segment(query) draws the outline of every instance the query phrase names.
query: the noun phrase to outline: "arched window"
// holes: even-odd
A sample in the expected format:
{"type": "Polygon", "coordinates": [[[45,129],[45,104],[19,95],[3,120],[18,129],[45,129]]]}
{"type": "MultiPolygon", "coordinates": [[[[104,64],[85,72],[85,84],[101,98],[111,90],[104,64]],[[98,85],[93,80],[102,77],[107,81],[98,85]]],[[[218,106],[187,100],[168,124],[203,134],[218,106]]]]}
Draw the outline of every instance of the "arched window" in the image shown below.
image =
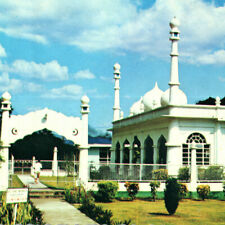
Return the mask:
{"type": "Polygon", "coordinates": [[[158,141],[158,151],[159,149],[158,162],[160,164],[166,164],[167,162],[167,153],[166,140],[164,136],[162,135],[161,135],[158,141]]]}
{"type": "Polygon", "coordinates": [[[115,158],[115,163],[120,163],[120,144],[118,141],[116,145],[115,158]]]}
{"type": "Polygon", "coordinates": [[[153,158],[154,154],[153,141],[150,137],[151,136],[148,136],[145,141],[144,144],[144,163],[147,164],[153,164],[153,158]]]}
{"type": "Polygon", "coordinates": [[[125,140],[124,144],[123,142],[123,160],[122,158],[123,162],[124,163],[129,163],[130,153],[130,145],[128,140],[125,140]]]}
{"type": "Polygon", "coordinates": [[[207,144],[205,137],[201,134],[196,132],[197,133],[193,133],[190,135],[188,137],[185,144],[183,144],[183,165],[190,165],[191,163],[191,151],[190,144],[192,143],[196,143],[196,164],[199,165],[209,165],[210,155],[210,146],[211,145],[207,144]]]}
{"type": "Polygon", "coordinates": [[[140,158],[141,144],[138,138],[137,137],[137,136],[134,137],[133,146],[133,150],[132,159],[132,163],[135,163],[139,162],[140,158]]]}

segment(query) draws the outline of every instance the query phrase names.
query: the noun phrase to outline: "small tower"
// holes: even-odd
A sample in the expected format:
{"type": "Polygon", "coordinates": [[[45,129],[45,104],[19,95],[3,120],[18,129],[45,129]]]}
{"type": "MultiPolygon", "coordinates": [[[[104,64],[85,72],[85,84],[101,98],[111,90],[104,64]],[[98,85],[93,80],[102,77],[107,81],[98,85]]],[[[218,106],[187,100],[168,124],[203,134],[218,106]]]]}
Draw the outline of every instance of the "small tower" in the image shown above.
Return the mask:
{"type": "Polygon", "coordinates": [[[179,36],[180,32],[178,28],[180,24],[177,18],[175,17],[171,20],[170,24],[170,28],[171,28],[170,32],[171,36],[170,35],[171,45],[171,54],[170,52],[171,59],[171,63],[170,80],[169,84],[170,88],[169,99],[169,104],[174,104],[175,102],[176,96],[176,92],[179,88],[180,83],[179,83],[178,64],[178,55],[179,57],[178,50],[178,42],[180,38],[179,36]]]}
{"type": "Polygon", "coordinates": [[[120,87],[119,87],[120,71],[120,65],[117,63],[116,63],[113,68],[114,70],[115,88],[114,86],[115,94],[114,99],[113,116],[113,121],[119,120],[120,118],[120,100],[119,91],[120,87]]]}

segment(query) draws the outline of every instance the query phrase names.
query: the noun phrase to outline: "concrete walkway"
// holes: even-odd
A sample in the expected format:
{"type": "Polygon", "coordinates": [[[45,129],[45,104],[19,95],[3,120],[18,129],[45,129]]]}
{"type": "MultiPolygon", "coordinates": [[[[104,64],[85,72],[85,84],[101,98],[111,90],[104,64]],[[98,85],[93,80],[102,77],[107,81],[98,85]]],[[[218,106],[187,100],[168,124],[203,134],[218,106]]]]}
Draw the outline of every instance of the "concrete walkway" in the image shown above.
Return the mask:
{"type": "Polygon", "coordinates": [[[64,225],[62,224],[69,225],[96,225],[97,223],[92,220],[68,203],[63,200],[59,199],[32,199],[32,201],[37,208],[41,211],[43,212],[43,221],[50,225],[64,225]]]}
{"type": "MultiPolygon", "coordinates": [[[[69,225],[96,225],[97,223],[89,218],[84,214],[82,213],[77,209],[65,201],[61,199],[49,198],[39,198],[35,199],[31,199],[31,200],[34,204],[43,214],[43,221],[49,225],[64,225],[62,224],[69,225]]],[[[23,182],[23,184],[32,189],[49,189],[45,185],[39,182],[38,184],[35,183],[34,178],[29,175],[18,175],[19,179],[23,182]]]]}

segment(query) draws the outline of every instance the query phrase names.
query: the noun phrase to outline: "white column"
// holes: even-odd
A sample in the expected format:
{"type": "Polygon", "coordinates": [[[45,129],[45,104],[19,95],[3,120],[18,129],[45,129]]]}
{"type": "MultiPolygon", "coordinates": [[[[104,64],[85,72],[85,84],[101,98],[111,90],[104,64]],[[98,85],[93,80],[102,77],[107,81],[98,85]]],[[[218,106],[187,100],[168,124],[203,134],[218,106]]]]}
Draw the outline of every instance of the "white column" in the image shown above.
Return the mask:
{"type": "Polygon", "coordinates": [[[58,167],[57,152],[58,152],[57,147],[54,147],[53,157],[52,166],[52,176],[58,176],[58,167]]]}
{"type": "Polygon", "coordinates": [[[171,64],[170,79],[170,83],[169,81],[170,88],[169,103],[171,104],[175,104],[176,98],[176,92],[179,87],[180,83],[179,83],[178,64],[178,56],[179,56],[178,52],[178,48],[179,34],[180,32],[178,28],[179,24],[179,22],[175,17],[171,20],[170,24],[171,30],[170,32],[171,36],[170,38],[171,42],[171,55],[170,53],[171,59],[171,64]]]}
{"type": "Polygon", "coordinates": [[[80,149],[79,166],[79,179],[84,185],[85,186],[87,185],[89,176],[88,171],[89,173],[88,162],[88,148],[89,150],[88,143],[88,122],[89,104],[89,99],[87,96],[83,96],[81,99],[81,105],[82,123],[83,124],[82,131],[82,137],[81,143],[82,143],[79,149],[80,149]]]}
{"type": "Polygon", "coordinates": [[[2,114],[1,133],[0,154],[2,157],[4,161],[5,162],[0,162],[0,178],[1,176],[0,183],[0,191],[5,191],[8,187],[8,178],[9,174],[8,165],[8,156],[9,152],[8,148],[10,147],[9,142],[9,131],[10,133],[9,126],[9,112],[11,109],[11,101],[10,103],[11,98],[10,94],[7,92],[5,92],[2,96],[2,104],[1,106],[2,114]]]}
{"type": "Polygon", "coordinates": [[[32,163],[31,172],[31,176],[34,176],[34,170],[36,159],[35,161],[35,156],[33,156],[32,159],[32,163]]]}
{"type": "Polygon", "coordinates": [[[195,143],[192,143],[190,147],[191,149],[191,179],[190,186],[191,191],[196,191],[197,185],[197,172],[196,157],[196,147],[195,143]]]}
{"type": "Polygon", "coordinates": [[[14,174],[14,157],[15,156],[11,155],[11,174],[14,174]]]}
{"type": "Polygon", "coordinates": [[[114,99],[113,116],[113,121],[119,120],[120,118],[120,99],[119,92],[120,88],[119,84],[120,74],[120,66],[117,62],[114,66],[114,77],[115,81],[114,94],[114,99]]]}
{"type": "Polygon", "coordinates": [[[168,140],[166,144],[167,148],[167,158],[168,174],[172,176],[174,176],[178,175],[178,171],[179,169],[182,165],[182,150],[179,136],[180,138],[179,124],[177,120],[172,120],[169,125],[168,130],[168,140]]]}

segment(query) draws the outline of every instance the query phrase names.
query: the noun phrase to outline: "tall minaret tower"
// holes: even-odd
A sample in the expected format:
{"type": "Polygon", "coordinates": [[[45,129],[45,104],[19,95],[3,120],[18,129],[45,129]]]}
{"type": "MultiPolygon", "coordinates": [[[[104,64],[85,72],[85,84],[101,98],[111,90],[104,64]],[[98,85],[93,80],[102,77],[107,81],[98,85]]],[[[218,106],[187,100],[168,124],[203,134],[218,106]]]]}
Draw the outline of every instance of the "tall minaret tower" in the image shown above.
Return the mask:
{"type": "Polygon", "coordinates": [[[115,88],[114,86],[115,94],[114,99],[113,116],[113,121],[119,120],[120,118],[120,100],[119,91],[120,87],[119,87],[120,71],[120,65],[117,63],[116,63],[113,68],[114,70],[115,88]]]}
{"type": "Polygon", "coordinates": [[[170,88],[169,97],[169,104],[176,104],[176,94],[180,84],[179,82],[178,65],[178,42],[180,38],[179,36],[180,32],[178,28],[179,24],[180,26],[179,20],[175,17],[171,20],[170,24],[170,28],[171,28],[170,32],[171,36],[170,35],[171,45],[171,54],[170,52],[171,59],[171,63],[170,80],[169,84],[170,88]]]}

